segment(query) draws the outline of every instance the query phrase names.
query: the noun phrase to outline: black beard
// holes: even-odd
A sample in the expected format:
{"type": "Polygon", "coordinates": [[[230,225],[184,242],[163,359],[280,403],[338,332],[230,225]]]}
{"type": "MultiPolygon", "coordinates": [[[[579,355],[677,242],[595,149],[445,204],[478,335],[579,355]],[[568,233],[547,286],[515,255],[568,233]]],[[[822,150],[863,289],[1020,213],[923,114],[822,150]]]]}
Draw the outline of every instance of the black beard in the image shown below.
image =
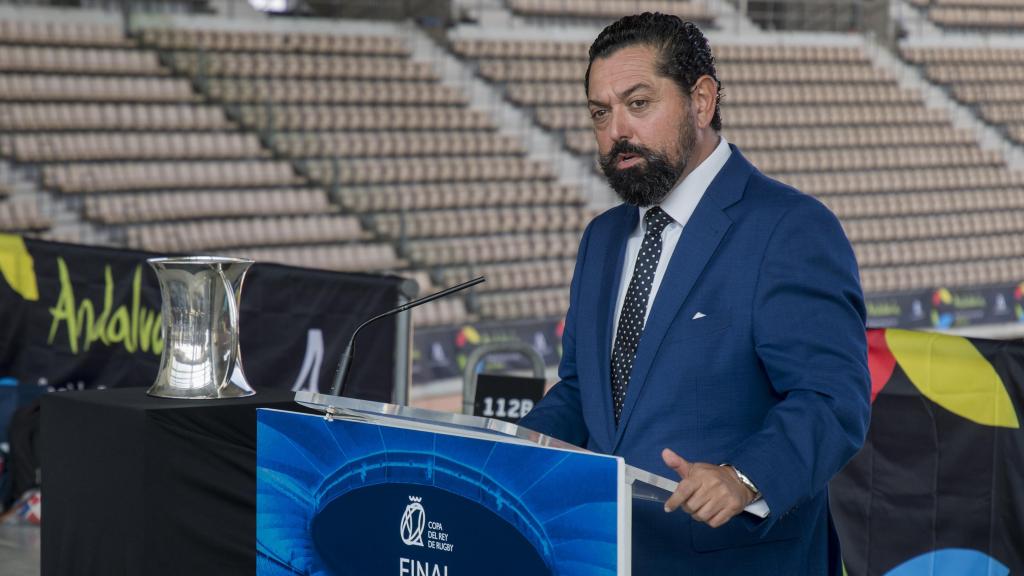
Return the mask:
{"type": "Polygon", "coordinates": [[[668,157],[641,146],[632,144],[624,140],[619,140],[607,154],[599,157],[599,164],[611,187],[623,202],[640,207],[659,205],[670,193],[687,167],[695,144],[695,134],[684,125],[680,139],[679,162],[673,164],[668,157]],[[644,162],[632,167],[620,170],[615,167],[619,154],[634,154],[642,157],[644,162]]]}

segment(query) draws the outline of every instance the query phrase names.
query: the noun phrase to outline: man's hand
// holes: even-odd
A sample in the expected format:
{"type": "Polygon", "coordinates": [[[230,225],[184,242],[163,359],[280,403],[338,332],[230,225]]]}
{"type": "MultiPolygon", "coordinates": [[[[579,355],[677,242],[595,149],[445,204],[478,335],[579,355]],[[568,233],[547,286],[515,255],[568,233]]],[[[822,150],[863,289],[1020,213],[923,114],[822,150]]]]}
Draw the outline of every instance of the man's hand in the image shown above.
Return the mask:
{"type": "Polygon", "coordinates": [[[703,463],[690,463],[666,447],[661,454],[665,464],[676,471],[682,478],[674,493],[665,504],[665,512],[671,512],[680,507],[696,520],[707,524],[713,528],[719,527],[738,514],[755,498],[754,493],[742,484],[731,467],[714,465],[703,463]]]}

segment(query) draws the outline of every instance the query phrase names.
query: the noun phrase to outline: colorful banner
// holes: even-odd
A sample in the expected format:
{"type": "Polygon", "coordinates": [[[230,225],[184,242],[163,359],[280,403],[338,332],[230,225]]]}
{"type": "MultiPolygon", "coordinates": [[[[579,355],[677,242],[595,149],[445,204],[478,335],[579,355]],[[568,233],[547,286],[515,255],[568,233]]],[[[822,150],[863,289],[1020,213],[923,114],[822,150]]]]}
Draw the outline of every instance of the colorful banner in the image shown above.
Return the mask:
{"type": "Polygon", "coordinates": [[[1021,411],[1024,406],[1024,344],[891,329],[868,331],[873,408],[871,424],[865,446],[831,484],[831,504],[841,539],[845,565],[850,575],[919,576],[1001,576],[1024,573],[1024,432],[1021,428],[1021,411]]]}
{"type": "Polygon", "coordinates": [[[938,288],[933,290],[889,295],[869,295],[866,300],[869,319],[867,324],[874,328],[928,328],[945,329],[990,324],[1024,323],[1024,283],[1019,284],[961,289],[938,288]]]}
{"type": "MultiPolygon", "coordinates": [[[[548,366],[558,365],[561,355],[561,340],[564,320],[520,320],[503,322],[483,322],[452,327],[416,329],[413,343],[413,382],[417,383],[450,378],[461,378],[469,355],[481,344],[513,341],[527,343],[542,357],[548,366]]],[[[530,370],[533,366],[522,354],[515,352],[486,355],[483,365],[486,371],[501,372],[512,370],[530,370]]]]}
{"type": "Polygon", "coordinates": [[[438,426],[394,417],[395,426],[262,409],[257,411],[257,574],[265,576],[300,574],[347,575],[394,574],[400,576],[509,575],[610,576],[626,566],[627,508],[623,460],[615,457],[529,445],[473,430],[440,432],[438,426]]]}
{"type": "MultiPolygon", "coordinates": [[[[1024,323],[1024,283],[1020,284],[967,289],[940,289],[891,295],[869,295],[866,299],[869,326],[873,328],[931,328],[942,329],[991,324],[1024,323]]],[[[466,360],[475,348],[484,343],[514,340],[531,345],[544,359],[548,366],[557,366],[561,353],[561,336],[564,322],[560,320],[522,320],[506,322],[482,322],[452,327],[417,329],[414,339],[413,382],[420,382],[461,377],[466,360]]],[[[527,370],[532,367],[521,355],[511,353],[487,356],[487,369],[492,371],[527,370]]]]}
{"type": "MultiPolygon", "coordinates": [[[[49,390],[149,386],[154,382],[164,345],[161,331],[160,294],[156,276],[146,262],[147,253],[38,241],[0,233],[0,379],[9,384],[32,385],[49,390]]],[[[337,362],[352,330],[369,316],[396,306],[399,278],[336,273],[257,263],[247,275],[241,297],[240,344],[246,376],[254,387],[327,391],[337,362]]],[[[389,401],[393,390],[395,322],[382,321],[362,331],[357,346],[357,353],[346,394],[378,401],[389,401]]]]}

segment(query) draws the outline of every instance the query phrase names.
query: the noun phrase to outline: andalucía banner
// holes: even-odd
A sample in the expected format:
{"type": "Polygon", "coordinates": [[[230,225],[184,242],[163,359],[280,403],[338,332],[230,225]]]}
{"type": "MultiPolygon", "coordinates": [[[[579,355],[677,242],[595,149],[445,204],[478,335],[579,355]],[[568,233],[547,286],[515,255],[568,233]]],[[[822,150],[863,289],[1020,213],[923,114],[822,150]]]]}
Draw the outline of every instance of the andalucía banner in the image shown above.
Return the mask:
{"type": "MultiPolygon", "coordinates": [[[[154,255],[141,252],[46,242],[0,233],[0,381],[51,390],[148,386],[154,382],[164,345],[161,331],[160,294],[156,276],[145,260],[154,255]]],[[[258,263],[248,273],[241,296],[240,345],[246,375],[254,387],[325,391],[331,381],[336,363],[353,329],[364,319],[397,305],[399,279],[394,277],[337,273],[258,263]]],[[[379,321],[360,334],[357,360],[353,365],[348,394],[367,399],[389,402],[393,388],[395,324],[379,321]]]]}
{"type": "Polygon", "coordinates": [[[869,361],[872,379],[872,418],[866,445],[831,484],[831,503],[841,540],[845,566],[850,576],[871,575],[898,576],[1001,576],[1024,573],[1024,432],[1021,428],[1021,411],[1024,406],[1024,345],[1018,342],[992,341],[891,329],[869,331],[869,361]]]}

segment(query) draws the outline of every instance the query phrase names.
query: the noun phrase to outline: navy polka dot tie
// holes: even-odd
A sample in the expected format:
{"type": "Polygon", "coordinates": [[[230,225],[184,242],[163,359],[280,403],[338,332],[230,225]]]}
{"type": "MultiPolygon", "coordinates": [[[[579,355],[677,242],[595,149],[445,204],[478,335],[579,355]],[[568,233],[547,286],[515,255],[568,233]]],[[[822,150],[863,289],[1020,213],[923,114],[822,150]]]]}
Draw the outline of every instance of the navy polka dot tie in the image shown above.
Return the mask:
{"type": "Polygon", "coordinates": [[[644,218],[646,230],[620,314],[616,331],[616,337],[611,360],[611,379],[613,406],[615,422],[619,421],[636,354],[638,343],[644,327],[647,306],[655,274],[662,251],[662,240],[661,235],[666,226],[674,220],[659,207],[655,206],[648,210],[644,218]]]}

